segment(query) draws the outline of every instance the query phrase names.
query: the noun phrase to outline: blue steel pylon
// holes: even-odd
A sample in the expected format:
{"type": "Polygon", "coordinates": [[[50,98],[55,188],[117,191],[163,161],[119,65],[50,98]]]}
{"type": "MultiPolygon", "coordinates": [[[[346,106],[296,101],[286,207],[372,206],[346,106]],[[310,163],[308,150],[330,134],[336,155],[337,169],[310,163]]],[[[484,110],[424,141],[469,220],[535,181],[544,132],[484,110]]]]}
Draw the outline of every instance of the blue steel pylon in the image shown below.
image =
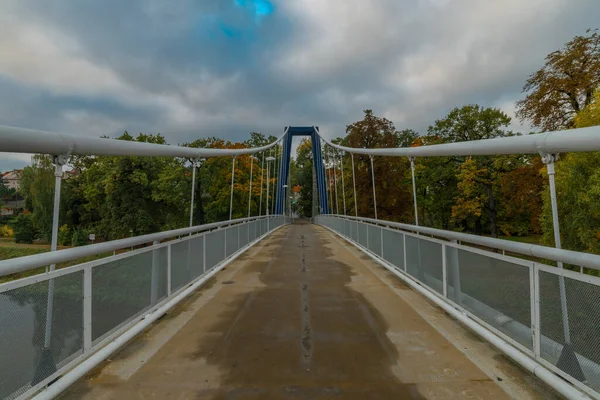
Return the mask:
{"type": "Polygon", "coordinates": [[[295,136],[311,136],[313,159],[315,169],[317,189],[319,198],[320,214],[329,214],[330,212],[328,203],[325,176],[325,171],[322,158],[321,146],[318,127],[287,127],[287,132],[283,140],[283,149],[282,160],[279,171],[279,178],[277,182],[276,200],[275,207],[275,214],[283,214],[285,200],[289,194],[290,187],[283,187],[288,185],[288,176],[290,167],[292,138],[295,136]]]}

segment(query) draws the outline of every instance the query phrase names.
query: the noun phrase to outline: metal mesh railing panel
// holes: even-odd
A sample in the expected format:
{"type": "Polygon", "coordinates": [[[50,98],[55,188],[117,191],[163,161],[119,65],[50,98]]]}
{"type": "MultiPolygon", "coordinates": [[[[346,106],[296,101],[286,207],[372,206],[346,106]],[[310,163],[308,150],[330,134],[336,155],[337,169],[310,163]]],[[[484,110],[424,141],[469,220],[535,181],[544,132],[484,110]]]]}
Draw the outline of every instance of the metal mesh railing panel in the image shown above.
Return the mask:
{"type": "Polygon", "coordinates": [[[380,256],[381,256],[381,228],[373,225],[368,225],[368,237],[369,245],[368,249],[372,252],[380,256]]]}
{"type": "Polygon", "coordinates": [[[258,222],[254,221],[253,221],[248,224],[249,234],[249,242],[255,241],[258,236],[258,232],[257,227],[258,222]]]}
{"type": "Polygon", "coordinates": [[[465,308],[478,317],[524,346],[531,350],[532,346],[531,318],[530,269],[526,266],[514,263],[494,257],[476,253],[461,249],[456,249],[449,246],[447,250],[447,267],[448,297],[458,302],[465,308]],[[459,285],[460,297],[458,300],[454,290],[459,285]],[[455,281],[457,270],[460,278],[460,282],[455,281]],[[458,261],[458,270],[456,264],[458,261]]]}
{"type": "Polygon", "coordinates": [[[206,234],[206,270],[210,269],[222,261],[225,257],[224,249],[225,243],[225,230],[219,229],[210,232],[206,234]]]}
{"type": "Polygon", "coordinates": [[[241,248],[245,246],[249,243],[249,225],[248,223],[244,223],[239,226],[239,248],[241,248]]]}
{"type": "Polygon", "coordinates": [[[600,287],[594,284],[565,277],[564,281],[567,315],[567,323],[570,340],[570,345],[566,346],[565,333],[565,328],[561,303],[560,276],[547,272],[539,271],[540,302],[541,356],[547,361],[576,379],[583,381],[595,390],[600,392],[600,342],[598,338],[600,330],[600,287]]]}
{"type": "Polygon", "coordinates": [[[439,293],[443,293],[443,272],[442,245],[439,243],[406,235],[406,269],[409,274],[439,293]]]}
{"type": "Polygon", "coordinates": [[[44,351],[45,345],[46,320],[49,286],[48,280],[5,292],[0,294],[0,398],[16,398],[28,389],[52,374],[55,370],[82,353],[83,345],[83,270],[54,278],[54,294],[52,298],[52,319],[50,327],[50,341],[48,349],[44,351]]]}
{"type": "Polygon", "coordinates": [[[357,222],[353,221],[349,221],[349,238],[355,241],[356,242],[358,241],[357,230],[358,232],[357,222]]]}
{"type": "Polygon", "coordinates": [[[401,232],[390,230],[385,229],[382,231],[383,237],[383,255],[384,259],[399,268],[404,270],[404,251],[403,236],[404,236],[401,232]]]}
{"type": "Polygon", "coordinates": [[[171,245],[171,290],[175,291],[192,281],[192,268],[191,247],[192,245],[190,240],[179,242],[171,245]]]}
{"type": "Polygon", "coordinates": [[[230,256],[238,250],[238,242],[239,228],[236,224],[236,226],[229,227],[225,229],[226,235],[226,244],[227,250],[226,254],[228,258],[230,256]]]}
{"type": "MultiPolygon", "coordinates": [[[[151,305],[152,275],[153,250],[144,252],[92,268],[92,314],[93,318],[92,331],[92,339],[95,344],[127,322],[138,316],[151,305]]],[[[166,261],[163,265],[159,265],[159,270],[166,267],[166,261]]]]}
{"type": "Polygon", "coordinates": [[[204,258],[204,238],[201,236],[192,238],[190,241],[191,255],[191,266],[192,280],[198,277],[204,273],[203,256],[204,258]]]}
{"type": "Polygon", "coordinates": [[[365,248],[368,248],[367,235],[367,225],[363,223],[357,223],[358,229],[358,243],[365,248]]]}

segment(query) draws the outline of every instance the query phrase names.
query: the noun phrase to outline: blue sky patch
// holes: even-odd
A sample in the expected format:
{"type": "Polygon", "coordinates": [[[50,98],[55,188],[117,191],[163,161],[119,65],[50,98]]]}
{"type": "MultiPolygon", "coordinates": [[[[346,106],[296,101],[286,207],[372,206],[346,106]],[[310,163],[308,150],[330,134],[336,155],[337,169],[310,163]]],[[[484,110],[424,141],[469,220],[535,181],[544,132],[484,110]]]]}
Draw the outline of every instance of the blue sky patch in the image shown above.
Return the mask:
{"type": "Polygon", "coordinates": [[[275,11],[275,7],[270,1],[266,0],[234,0],[235,4],[240,7],[242,7],[249,11],[253,13],[255,18],[256,22],[259,22],[260,18],[271,14],[275,11]]]}

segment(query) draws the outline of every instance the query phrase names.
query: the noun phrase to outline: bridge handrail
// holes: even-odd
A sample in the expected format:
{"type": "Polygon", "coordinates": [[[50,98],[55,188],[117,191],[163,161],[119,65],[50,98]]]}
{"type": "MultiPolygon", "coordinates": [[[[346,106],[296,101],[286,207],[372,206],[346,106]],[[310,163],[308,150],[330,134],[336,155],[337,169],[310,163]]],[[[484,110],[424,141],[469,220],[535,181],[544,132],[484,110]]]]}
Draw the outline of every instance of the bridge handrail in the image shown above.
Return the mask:
{"type": "Polygon", "coordinates": [[[377,156],[404,156],[408,157],[441,156],[471,156],[494,155],[523,154],[555,154],[567,152],[581,152],[600,151],[600,126],[526,135],[458,142],[415,147],[397,148],[380,148],[370,149],[341,146],[333,143],[322,136],[321,139],[334,148],[349,153],[377,156]]]}
{"type": "MultiPolygon", "coordinates": [[[[21,272],[36,268],[69,261],[89,256],[121,249],[164,240],[175,237],[192,234],[261,219],[270,218],[267,216],[244,218],[213,223],[149,234],[128,238],[114,240],[106,242],[43,253],[0,261],[0,276],[21,272]]],[[[275,214],[269,217],[275,217],[275,214]]]]}
{"type": "Polygon", "coordinates": [[[475,235],[432,228],[376,219],[343,215],[330,214],[321,216],[325,217],[329,216],[338,217],[390,227],[434,236],[473,244],[539,258],[562,262],[592,269],[600,270],[600,255],[593,254],[555,248],[532,244],[522,243],[488,237],[484,237],[475,235]]]}
{"type": "Polygon", "coordinates": [[[238,149],[197,148],[111,139],[107,138],[91,137],[61,133],[4,126],[0,126],[0,152],[27,153],[58,155],[88,155],[111,156],[163,156],[196,158],[209,157],[236,156],[256,153],[267,150],[275,146],[284,138],[287,131],[274,142],[264,146],[254,148],[238,149]]]}

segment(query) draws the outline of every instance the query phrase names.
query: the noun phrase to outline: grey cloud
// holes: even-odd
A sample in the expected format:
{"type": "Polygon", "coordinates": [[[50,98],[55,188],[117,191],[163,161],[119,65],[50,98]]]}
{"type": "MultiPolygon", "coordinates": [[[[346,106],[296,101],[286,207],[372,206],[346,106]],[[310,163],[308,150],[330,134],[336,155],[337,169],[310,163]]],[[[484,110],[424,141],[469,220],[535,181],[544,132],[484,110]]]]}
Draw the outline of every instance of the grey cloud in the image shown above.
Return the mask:
{"type": "Polygon", "coordinates": [[[84,2],[72,0],[14,0],[0,6],[41,31],[56,30],[77,41],[79,48],[64,51],[111,72],[120,80],[115,90],[96,94],[69,90],[65,93],[14,80],[0,69],[0,123],[94,135],[105,128],[110,135],[124,131],[163,132],[171,143],[184,143],[200,136],[221,136],[230,140],[244,140],[250,130],[279,134],[286,124],[319,124],[329,136],[338,136],[369,107],[393,120],[399,128],[413,128],[423,132],[436,119],[443,117],[452,107],[476,102],[486,106],[505,106],[522,97],[521,88],[527,76],[542,65],[544,56],[587,28],[596,26],[600,5],[596,0],[553,0],[522,3],[512,0],[500,3],[469,0],[451,0],[442,2],[382,0],[370,3],[370,9],[359,9],[368,3],[348,0],[341,9],[323,9],[332,16],[321,22],[317,10],[302,10],[301,5],[316,4],[298,0],[294,3],[275,2],[276,12],[258,24],[230,1],[186,1],[166,3],[155,0],[84,2]],[[331,41],[330,48],[318,47],[331,41]]]}

